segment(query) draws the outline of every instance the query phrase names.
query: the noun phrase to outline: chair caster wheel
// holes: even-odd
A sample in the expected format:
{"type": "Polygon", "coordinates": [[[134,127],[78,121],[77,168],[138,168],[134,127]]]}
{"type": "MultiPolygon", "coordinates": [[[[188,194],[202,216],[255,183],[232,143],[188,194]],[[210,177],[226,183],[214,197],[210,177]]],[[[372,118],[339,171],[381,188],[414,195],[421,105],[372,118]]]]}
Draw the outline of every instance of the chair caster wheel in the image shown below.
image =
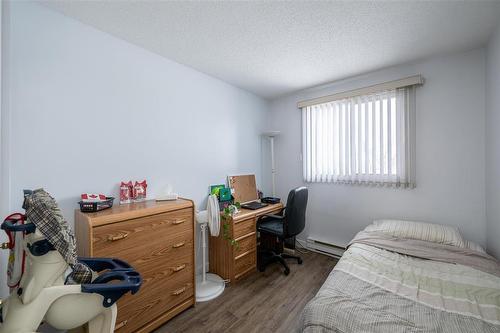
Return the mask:
{"type": "Polygon", "coordinates": [[[285,269],[284,274],[288,276],[289,275],[290,271],[289,269],[285,269]]]}
{"type": "Polygon", "coordinates": [[[298,264],[301,265],[302,265],[303,262],[302,259],[299,258],[298,260],[298,264]]]}

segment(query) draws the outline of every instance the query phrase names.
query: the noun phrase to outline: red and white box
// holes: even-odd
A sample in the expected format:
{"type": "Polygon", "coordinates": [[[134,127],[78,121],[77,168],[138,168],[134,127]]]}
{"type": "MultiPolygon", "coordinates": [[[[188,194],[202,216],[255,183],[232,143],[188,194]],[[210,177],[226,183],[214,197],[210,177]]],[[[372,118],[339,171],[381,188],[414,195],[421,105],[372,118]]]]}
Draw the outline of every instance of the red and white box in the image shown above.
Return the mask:
{"type": "Polygon", "coordinates": [[[146,180],[144,180],[141,182],[136,181],[133,188],[133,198],[134,202],[141,202],[146,200],[147,194],[147,184],[146,180]]]}
{"type": "Polygon", "coordinates": [[[132,181],[130,181],[126,183],[125,182],[121,182],[120,187],[120,204],[124,204],[131,203],[133,200],[133,188],[132,181]]]}

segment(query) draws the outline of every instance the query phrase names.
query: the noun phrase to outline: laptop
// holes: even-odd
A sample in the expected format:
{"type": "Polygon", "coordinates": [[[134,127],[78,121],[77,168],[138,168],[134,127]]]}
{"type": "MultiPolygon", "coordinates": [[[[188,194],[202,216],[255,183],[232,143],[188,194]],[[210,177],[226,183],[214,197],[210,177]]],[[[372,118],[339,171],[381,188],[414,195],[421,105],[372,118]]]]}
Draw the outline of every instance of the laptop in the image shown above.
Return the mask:
{"type": "Polygon", "coordinates": [[[267,206],[269,204],[262,203],[258,201],[253,201],[241,205],[242,208],[252,210],[256,210],[267,206]]]}
{"type": "Polygon", "coordinates": [[[241,207],[244,209],[256,210],[267,206],[267,204],[260,202],[257,191],[255,175],[249,174],[251,175],[246,175],[228,176],[228,183],[235,201],[241,203],[241,207]]]}

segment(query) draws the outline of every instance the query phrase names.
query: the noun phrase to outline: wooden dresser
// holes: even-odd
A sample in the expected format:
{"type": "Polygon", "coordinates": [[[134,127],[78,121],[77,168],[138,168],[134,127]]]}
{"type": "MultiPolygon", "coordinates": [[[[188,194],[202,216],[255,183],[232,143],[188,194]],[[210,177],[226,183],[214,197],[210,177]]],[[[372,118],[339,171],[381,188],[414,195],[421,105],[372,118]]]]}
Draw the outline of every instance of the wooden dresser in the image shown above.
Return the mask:
{"type": "Polygon", "coordinates": [[[132,265],[142,276],[143,284],[139,292],[134,295],[127,294],[118,301],[118,314],[115,331],[119,333],[134,332],[150,332],[171,318],[195,303],[194,234],[194,204],[191,200],[180,199],[175,201],[158,202],[152,201],[117,206],[97,213],[82,213],[77,210],[75,214],[75,229],[79,256],[92,257],[112,257],[122,259],[132,265]]]}
{"type": "Polygon", "coordinates": [[[223,230],[222,225],[219,236],[215,237],[209,237],[209,264],[210,272],[214,273],[231,282],[236,282],[256,270],[257,258],[257,237],[256,224],[257,218],[265,214],[269,214],[279,212],[283,206],[280,202],[279,204],[270,205],[257,210],[249,210],[243,209],[229,220],[229,235],[237,241],[239,246],[232,246],[228,240],[223,238],[223,230]]]}

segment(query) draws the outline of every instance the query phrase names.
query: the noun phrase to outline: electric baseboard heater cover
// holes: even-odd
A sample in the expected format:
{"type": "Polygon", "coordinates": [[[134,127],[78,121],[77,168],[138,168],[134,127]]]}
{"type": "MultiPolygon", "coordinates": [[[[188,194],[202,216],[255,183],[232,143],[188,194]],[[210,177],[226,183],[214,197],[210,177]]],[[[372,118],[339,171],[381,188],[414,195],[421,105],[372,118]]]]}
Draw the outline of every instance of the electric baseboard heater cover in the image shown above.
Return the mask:
{"type": "Polygon", "coordinates": [[[345,247],[337,245],[327,242],[308,237],[307,240],[307,247],[312,250],[336,257],[341,257],[346,249],[345,247]]]}

